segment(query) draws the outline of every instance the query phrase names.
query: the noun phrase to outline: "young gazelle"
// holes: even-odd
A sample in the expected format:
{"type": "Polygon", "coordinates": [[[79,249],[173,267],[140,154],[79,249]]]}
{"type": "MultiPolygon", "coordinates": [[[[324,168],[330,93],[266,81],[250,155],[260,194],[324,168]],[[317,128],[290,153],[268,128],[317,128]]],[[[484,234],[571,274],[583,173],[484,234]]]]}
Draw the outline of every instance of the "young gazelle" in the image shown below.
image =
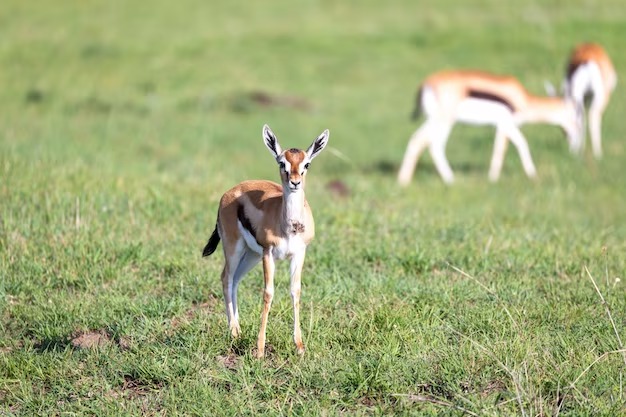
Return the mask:
{"type": "Polygon", "coordinates": [[[588,114],[588,118],[592,147],[594,155],[598,159],[602,156],[601,137],[601,122],[602,116],[617,82],[617,76],[613,65],[608,55],[600,45],[589,43],[584,43],[575,47],[570,56],[567,66],[565,83],[565,94],[573,99],[580,108],[584,108],[586,95],[591,95],[591,100],[588,114]]]}
{"type": "Polygon", "coordinates": [[[419,90],[414,118],[423,110],[426,115],[426,122],[411,136],[398,177],[399,184],[405,185],[409,183],[420,155],[428,147],[434,163],[444,182],[452,184],[454,177],[445,154],[445,147],[452,127],[457,122],[480,125],[494,125],[496,129],[495,142],[488,179],[496,181],[499,177],[507,145],[507,138],[517,147],[525,173],[531,178],[537,176],[526,139],[517,126],[527,123],[542,122],[560,126],[566,131],[571,148],[575,148],[580,140],[582,125],[582,120],[573,102],[564,98],[548,97],[540,97],[529,94],[517,80],[510,76],[499,76],[477,71],[443,71],[434,74],[427,78],[419,90]]]}
{"type": "Polygon", "coordinates": [[[229,328],[233,337],[239,337],[240,331],[237,298],[237,291],[240,281],[259,261],[263,260],[264,284],[264,301],[257,344],[257,357],[264,357],[266,328],[274,291],[275,260],[290,258],[291,292],[294,311],[294,340],[298,354],[305,353],[299,322],[299,313],[301,286],[301,274],[307,246],[314,237],[314,222],[312,212],[304,196],[305,177],[311,161],[322,151],[328,142],[329,131],[325,130],[305,151],[293,148],[283,151],[274,134],[266,124],[263,128],[264,142],[280,167],[281,184],[263,180],[244,181],[226,192],[220,200],[216,226],[203,252],[203,256],[210,256],[222,239],[225,259],[225,264],[221,277],[229,328]]]}

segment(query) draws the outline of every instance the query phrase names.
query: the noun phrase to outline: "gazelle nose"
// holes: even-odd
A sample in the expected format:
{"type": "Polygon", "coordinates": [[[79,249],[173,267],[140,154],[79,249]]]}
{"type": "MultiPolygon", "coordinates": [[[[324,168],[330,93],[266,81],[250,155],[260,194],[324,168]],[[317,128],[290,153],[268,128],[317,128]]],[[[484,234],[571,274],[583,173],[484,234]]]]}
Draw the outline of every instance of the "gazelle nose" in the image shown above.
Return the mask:
{"type": "Polygon", "coordinates": [[[301,179],[300,181],[296,181],[290,180],[290,181],[293,186],[297,186],[301,184],[301,179]]]}

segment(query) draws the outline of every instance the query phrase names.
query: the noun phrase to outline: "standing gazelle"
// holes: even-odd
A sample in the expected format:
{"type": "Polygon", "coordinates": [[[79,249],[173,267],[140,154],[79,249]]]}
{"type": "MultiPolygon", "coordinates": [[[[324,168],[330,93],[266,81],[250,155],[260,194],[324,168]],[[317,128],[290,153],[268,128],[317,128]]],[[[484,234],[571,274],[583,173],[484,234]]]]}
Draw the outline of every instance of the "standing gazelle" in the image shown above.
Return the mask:
{"type": "Polygon", "coordinates": [[[301,286],[301,274],[307,246],[314,237],[314,222],[312,212],[304,196],[305,177],[311,161],[326,147],[330,132],[326,129],[305,151],[293,148],[283,151],[275,135],[268,126],[264,124],[263,131],[264,142],[278,164],[282,184],[263,180],[244,181],[226,192],[220,200],[216,226],[203,252],[203,256],[210,256],[222,239],[225,259],[225,264],[221,277],[229,328],[233,337],[239,337],[240,331],[237,298],[237,290],[241,279],[262,259],[264,276],[264,302],[257,344],[257,357],[264,357],[266,326],[274,292],[275,259],[290,258],[291,290],[294,312],[294,340],[298,354],[305,353],[299,322],[299,313],[301,286]]]}
{"type": "Polygon", "coordinates": [[[588,117],[589,128],[594,156],[599,159],[602,155],[601,138],[601,122],[602,116],[617,82],[617,76],[613,65],[608,55],[600,45],[589,43],[584,43],[575,47],[570,56],[567,66],[565,84],[565,94],[573,99],[581,109],[585,107],[585,99],[587,95],[591,95],[588,117]]]}
{"type": "Polygon", "coordinates": [[[529,94],[515,77],[508,76],[499,76],[477,71],[441,71],[428,77],[419,90],[414,117],[418,116],[421,108],[426,115],[426,122],[411,136],[398,177],[399,184],[405,185],[409,183],[420,155],[428,147],[436,168],[445,183],[453,183],[454,176],[445,155],[445,149],[448,137],[453,126],[457,122],[479,125],[494,125],[496,129],[495,143],[489,173],[489,179],[495,181],[499,178],[507,145],[507,138],[517,147],[525,173],[531,178],[536,176],[536,170],[530,154],[528,143],[518,127],[523,124],[541,122],[561,126],[567,133],[571,149],[577,147],[582,133],[582,120],[573,102],[564,98],[550,97],[540,97],[529,94]]]}

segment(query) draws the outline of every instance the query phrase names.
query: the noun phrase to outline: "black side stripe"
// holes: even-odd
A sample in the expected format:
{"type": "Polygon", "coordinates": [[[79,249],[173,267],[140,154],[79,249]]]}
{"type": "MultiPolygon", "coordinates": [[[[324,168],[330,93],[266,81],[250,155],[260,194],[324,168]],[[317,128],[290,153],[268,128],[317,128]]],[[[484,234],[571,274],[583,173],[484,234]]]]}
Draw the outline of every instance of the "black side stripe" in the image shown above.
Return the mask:
{"type": "Polygon", "coordinates": [[[515,110],[514,106],[507,100],[500,96],[494,94],[476,90],[472,90],[470,89],[468,93],[469,97],[497,102],[505,106],[512,112],[516,111],[515,110]]]}
{"type": "Polygon", "coordinates": [[[260,245],[256,236],[256,233],[248,217],[246,217],[244,207],[243,205],[239,205],[237,211],[237,216],[243,227],[254,237],[256,242],[260,245]]]}

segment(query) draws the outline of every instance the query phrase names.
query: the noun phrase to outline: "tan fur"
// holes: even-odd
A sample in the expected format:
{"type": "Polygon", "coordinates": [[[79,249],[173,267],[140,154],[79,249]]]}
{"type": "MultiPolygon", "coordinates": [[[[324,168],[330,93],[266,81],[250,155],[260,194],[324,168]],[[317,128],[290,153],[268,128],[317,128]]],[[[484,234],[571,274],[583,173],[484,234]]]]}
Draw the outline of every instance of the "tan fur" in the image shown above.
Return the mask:
{"type": "Polygon", "coordinates": [[[616,72],[611,60],[603,47],[598,44],[592,43],[584,43],[579,45],[578,45],[572,50],[568,64],[570,66],[576,66],[591,61],[595,62],[599,67],[606,86],[607,92],[613,91],[617,80],[616,72]]]}
{"type": "MultiPolygon", "coordinates": [[[[227,191],[221,199],[218,213],[220,236],[224,242],[235,242],[241,237],[237,224],[237,210],[239,205],[243,205],[244,212],[257,228],[256,238],[262,247],[275,246],[290,234],[289,225],[285,224],[282,214],[283,206],[283,189],[281,185],[271,181],[261,180],[249,180],[241,183],[227,191]],[[258,220],[254,214],[257,210],[262,212],[262,217],[258,220]]],[[[313,216],[308,203],[304,199],[304,209],[305,217],[303,239],[306,245],[314,239],[315,231],[313,216]]],[[[224,248],[226,256],[231,255],[234,248],[224,248]]]]}
{"type": "Polygon", "coordinates": [[[584,43],[575,47],[571,54],[567,64],[565,87],[566,94],[576,102],[582,112],[586,104],[586,97],[590,97],[587,116],[593,152],[596,158],[600,158],[602,154],[601,136],[602,117],[617,83],[617,75],[614,67],[607,53],[600,45],[592,43],[584,43]]]}
{"type": "Polygon", "coordinates": [[[530,122],[548,122],[550,113],[563,110],[567,105],[562,98],[538,96],[530,94],[515,77],[504,75],[498,75],[476,70],[451,70],[434,73],[424,81],[423,86],[428,86],[434,90],[446,107],[453,109],[455,104],[468,97],[471,90],[476,90],[489,93],[503,98],[513,106],[518,119],[523,123],[530,122]]]}

